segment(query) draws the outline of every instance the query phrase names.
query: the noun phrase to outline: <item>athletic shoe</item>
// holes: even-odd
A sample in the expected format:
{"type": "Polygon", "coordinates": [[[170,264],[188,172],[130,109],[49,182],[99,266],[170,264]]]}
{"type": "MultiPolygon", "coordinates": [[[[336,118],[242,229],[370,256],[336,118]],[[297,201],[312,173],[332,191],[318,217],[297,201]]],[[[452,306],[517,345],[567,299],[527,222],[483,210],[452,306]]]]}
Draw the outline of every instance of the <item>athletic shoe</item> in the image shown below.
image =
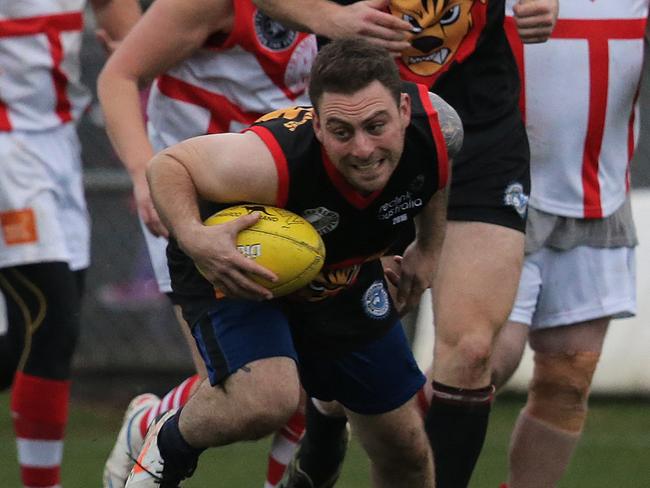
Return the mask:
{"type": "Polygon", "coordinates": [[[123,488],[143,442],[143,437],[140,431],[140,423],[144,414],[161,400],[155,395],[147,393],[139,395],[132,399],[127,408],[123,420],[122,425],[112,450],[104,466],[103,483],[103,488],[123,488]]]}
{"type": "Polygon", "coordinates": [[[195,466],[182,472],[173,467],[171,463],[166,463],[161,454],[158,445],[158,436],[163,426],[176,412],[176,410],[170,410],[159,417],[153,425],[151,425],[145,437],[141,451],[137,459],[125,484],[125,488],[178,488],[181,481],[186,478],[192,475],[195,466]]]}
{"type": "MultiPolygon", "coordinates": [[[[286,470],[284,476],[276,488],[333,488],[338,480],[340,476],[343,464],[343,458],[335,468],[327,480],[317,485],[315,483],[307,473],[300,468],[300,448],[298,448],[286,470]]],[[[348,423],[346,427],[345,444],[342,448],[345,452],[350,439],[350,428],[348,423]]]]}

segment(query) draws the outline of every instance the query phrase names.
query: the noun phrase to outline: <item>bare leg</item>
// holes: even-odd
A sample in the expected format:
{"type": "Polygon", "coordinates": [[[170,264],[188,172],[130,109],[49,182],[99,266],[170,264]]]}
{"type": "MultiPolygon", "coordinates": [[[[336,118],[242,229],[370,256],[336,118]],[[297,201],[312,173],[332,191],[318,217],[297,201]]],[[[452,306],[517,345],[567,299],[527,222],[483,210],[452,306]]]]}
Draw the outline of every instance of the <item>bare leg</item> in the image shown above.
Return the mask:
{"type": "Polygon", "coordinates": [[[556,486],[566,470],[575,447],[581,435],[587,413],[587,400],[593,374],[599,358],[610,318],[602,318],[574,325],[536,330],[530,333],[530,343],[535,353],[535,368],[526,405],[520,414],[512,434],[509,461],[510,467],[509,484],[510,488],[547,488],[556,486]]]}
{"type": "Polygon", "coordinates": [[[484,441],[489,416],[492,394],[490,358],[497,333],[509,316],[517,291],[523,260],[524,234],[501,226],[477,222],[449,222],[439,264],[438,273],[434,282],[433,298],[435,317],[435,338],[433,371],[434,389],[431,407],[426,419],[426,426],[434,451],[438,486],[443,488],[467,486],[484,441]]]}
{"type": "Polygon", "coordinates": [[[519,365],[524,352],[528,337],[529,326],[518,322],[508,322],[501,330],[498,335],[497,340],[494,346],[491,360],[492,368],[492,381],[497,391],[507,383],[517,369],[519,365]]]}
{"type": "Polygon", "coordinates": [[[194,339],[191,333],[189,325],[187,324],[182,315],[181,307],[178,305],[174,305],[173,308],[176,318],[181,330],[190,350],[193,363],[197,372],[202,379],[207,378],[207,371],[203,360],[199,352],[194,339]]]}
{"type": "Polygon", "coordinates": [[[387,413],[378,415],[361,415],[347,410],[348,417],[371,461],[373,486],[377,488],[431,488],[435,487],[431,450],[423,428],[422,421],[413,399],[399,408],[387,413]]]}
{"type": "Polygon", "coordinates": [[[203,382],[181,412],[178,428],[189,445],[198,448],[223,445],[242,440],[256,440],[283,426],[295,411],[299,405],[300,391],[296,366],[292,359],[281,357],[254,361],[231,376],[220,386],[212,387],[207,380],[203,382]]]}

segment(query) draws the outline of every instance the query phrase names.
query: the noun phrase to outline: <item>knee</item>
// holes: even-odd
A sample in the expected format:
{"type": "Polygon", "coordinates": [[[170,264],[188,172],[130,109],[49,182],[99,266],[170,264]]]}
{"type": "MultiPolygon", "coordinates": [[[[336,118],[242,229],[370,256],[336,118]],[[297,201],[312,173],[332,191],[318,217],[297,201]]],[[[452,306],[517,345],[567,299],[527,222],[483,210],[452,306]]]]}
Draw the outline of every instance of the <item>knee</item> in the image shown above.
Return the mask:
{"type": "Polygon", "coordinates": [[[490,360],[492,352],[492,336],[481,332],[471,333],[458,334],[450,340],[443,342],[439,347],[436,343],[436,352],[443,347],[447,351],[439,356],[442,358],[447,358],[447,363],[456,365],[456,370],[459,377],[458,380],[464,383],[473,383],[484,377],[486,372],[490,369],[490,360]]]}
{"type": "Polygon", "coordinates": [[[547,422],[561,429],[572,432],[578,432],[582,430],[587,411],[587,402],[592,379],[599,357],[599,353],[591,352],[562,353],[554,354],[536,352],[534,358],[535,364],[533,376],[529,388],[529,394],[526,408],[529,414],[539,419],[547,422]]]}

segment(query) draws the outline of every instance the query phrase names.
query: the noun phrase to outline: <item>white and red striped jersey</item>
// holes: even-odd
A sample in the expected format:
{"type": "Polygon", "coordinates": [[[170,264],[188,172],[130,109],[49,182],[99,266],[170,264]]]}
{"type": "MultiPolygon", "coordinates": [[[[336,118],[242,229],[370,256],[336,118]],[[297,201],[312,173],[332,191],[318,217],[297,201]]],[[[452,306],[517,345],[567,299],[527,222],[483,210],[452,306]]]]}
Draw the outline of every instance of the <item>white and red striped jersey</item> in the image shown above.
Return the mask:
{"type": "Polygon", "coordinates": [[[259,11],[250,0],[235,0],[233,4],[234,14],[233,29],[226,38],[210,40],[189,58],[157,79],[151,91],[147,112],[150,124],[166,146],[187,138],[208,133],[236,132],[249,125],[262,115],[282,107],[310,104],[306,91],[310,69],[317,50],[315,36],[290,30],[259,11]]]}
{"type": "Polygon", "coordinates": [[[79,57],[83,24],[83,11],[87,0],[0,0],[0,131],[23,130],[46,130],[77,119],[86,108],[90,100],[89,94],[80,82],[80,64],[79,57]]]}
{"type": "Polygon", "coordinates": [[[573,0],[560,2],[559,19],[550,40],[543,44],[521,45],[512,17],[513,0],[508,0],[506,27],[519,65],[522,84],[521,106],[530,140],[532,189],[529,205],[549,213],[576,218],[603,218],[617,210],[624,201],[629,187],[629,164],[638,140],[639,124],[637,100],[643,60],[643,40],[647,17],[649,0],[573,0]]]}

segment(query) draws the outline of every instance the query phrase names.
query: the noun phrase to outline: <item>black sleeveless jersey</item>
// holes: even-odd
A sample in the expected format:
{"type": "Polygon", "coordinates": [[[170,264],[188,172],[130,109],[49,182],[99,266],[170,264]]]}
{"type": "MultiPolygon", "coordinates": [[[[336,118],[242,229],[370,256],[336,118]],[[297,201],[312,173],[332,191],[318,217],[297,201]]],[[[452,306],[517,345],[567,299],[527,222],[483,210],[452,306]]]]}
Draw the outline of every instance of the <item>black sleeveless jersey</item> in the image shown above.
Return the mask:
{"type": "MultiPolygon", "coordinates": [[[[403,155],[384,189],[365,197],[350,187],[329,160],[312,127],[312,109],[300,107],[277,111],[263,117],[247,130],[255,132],[266,144],[274,157],[279,177],[279,187],[276,205],[285,208],[305,217],[321,233],[326,249],[326,261],[320,276],[297,296],[309,301],[319,301],[334,295],[354,283],[363,264],[381,256],[402,233],[409,232],[413,219],[424,207],[436,191],[448,183],[448,162],[445,141],[438,122],[436,111],[431,104],[426,86],[404,83],[404,91],[410,94],[412,105],[412,119],[406,131],[403,155]]],[[[174,241],[170,240],[168,254],[174,292],[183,295],[192,295],[210,285],[196,270],[174,241]]],[[[203,201],[201,212],[205,218],[225,206],[203,201]]]]}
{"type": "MultiPolygon", "coordinates": [[[[437,0],[422,0],[414,10],[412,1],[392,0],[389,8],[393,14],[410,22],[414,28],[410,47],[397,60],[403,80],[423,84],[439,95],[457,111],[467,130],[479,129],[502,120],[507,124],[516,124],[519,93],[519,74],[504,30],[505,0],[460,0],[453,2],[437,0]]],[[[343,5],[354,3],[349,0],[334,0],[343,5]]]]}
{"type": "Polygon", "coordinates": [[[405,83],[404,90],[410,94],[412,102],[412,120],[406,132],[403,154],[393,174],[383,189],[368,196],[361,195],[350,186],[333,165],[315,135],[312,125],[312,108],[301,108],[271,113],[249,129],[259,135],[272,151],[280,177],[277,205],[288,209],[306,218],[320,233],[326,247],[326,261],[320,277],[309,289],[315,293],[310,299],[324,298],[340,286],[345,286],[352,281],[360,264],[379,257],[384,254],[399,236],[409,231],[413,219],[423,208],[438,189],[446,185],[448,161],[443,137],[437,119],[437,115],[431,104],[426,87],[405,83]]]}

